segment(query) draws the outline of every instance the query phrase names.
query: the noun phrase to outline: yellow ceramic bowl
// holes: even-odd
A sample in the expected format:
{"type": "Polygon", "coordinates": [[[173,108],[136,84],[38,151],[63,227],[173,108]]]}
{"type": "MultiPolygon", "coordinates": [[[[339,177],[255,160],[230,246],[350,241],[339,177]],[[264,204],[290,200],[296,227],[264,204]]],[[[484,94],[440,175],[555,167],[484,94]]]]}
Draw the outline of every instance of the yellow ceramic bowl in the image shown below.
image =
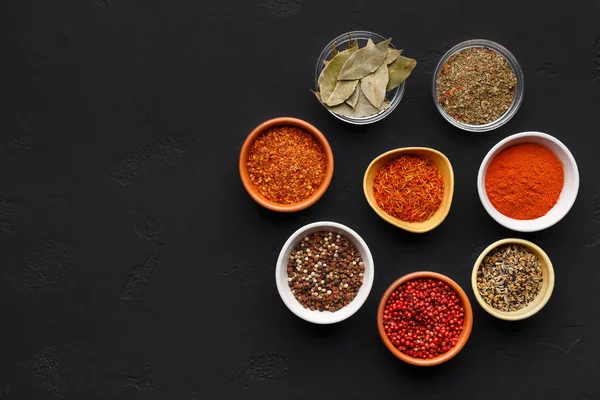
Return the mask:
{"type": "Polygon", "coordinates": [[[369,204],[380,217],[391,224],[408,231],[416,233],[422,233],[430,231],[439,225],[445,219],[449,212],[452,200],[454,189],[454,176],[451,164],[447,157],[439,151],[430,148],[418,147],[407,147],[389,151],[375,158],[368,167],[364,176],[363,187],[366,198],[369,204]],[[431,218],[423,222],[407,222],[388,214],[377,205],[374,198],[373,181],[379,169],[389,162],[399,157],[405,155],[418,156],[428,158],[433,164],[437,166],[443,178],[445,188],[443,200],[439,209],[433,214],[431,218]]]}
{"type": "Polygon", "coordinates": [[[478,302],[484,310],[493,316],[500,319],[512,321],[520,320],[528,318],[535,314],[543,308],[550,299],[554,286],[555,278],[553,266],[548,256],[540,247],[529,241],[512,238],[497,241],[486,248],[481,254],[476,261],[473,269],[471,278],[473,291],[478,302]],[[521,245],[536,255],[541,263],[543,280],[542,288],[535,299],[525,307],[519,310],[511,312],[505,312],[496,309],[487,304],[479,293],[477,286],[477,271],[484,258],[494,249],[500,246],[512,244],[521,245]]]}

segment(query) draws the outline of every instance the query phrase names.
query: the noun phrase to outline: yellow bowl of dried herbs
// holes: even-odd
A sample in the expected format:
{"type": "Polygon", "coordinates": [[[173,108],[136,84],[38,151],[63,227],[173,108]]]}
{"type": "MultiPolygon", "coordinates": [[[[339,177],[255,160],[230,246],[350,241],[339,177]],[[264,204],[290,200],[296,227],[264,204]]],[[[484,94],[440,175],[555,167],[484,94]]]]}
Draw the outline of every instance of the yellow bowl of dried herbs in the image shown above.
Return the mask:
{"type": "Polygon", "coordinates": [[[550,299],[554,286],[555,278],[552,264],[546,253],[538,246],[532,242],[520,239],[510,238],[497,241],[486,248],[481,254],[475,263],[472,274],[472,287],[477,301],[485,311],[497,318],[512,321],[525,319],[531,317],[542,309],[550,299]]]}

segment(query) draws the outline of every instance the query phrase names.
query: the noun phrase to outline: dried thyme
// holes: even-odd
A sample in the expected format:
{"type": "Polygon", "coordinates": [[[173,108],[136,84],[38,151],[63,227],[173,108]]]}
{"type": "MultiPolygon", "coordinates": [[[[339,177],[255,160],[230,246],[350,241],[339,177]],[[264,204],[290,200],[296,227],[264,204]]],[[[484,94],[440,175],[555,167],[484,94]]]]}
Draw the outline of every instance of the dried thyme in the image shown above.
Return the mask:
{"type": "Polygon", "coordinates": [[[436,79],[436,92],[439,103],[449,116],[460,122],[475,125],[487,124],[500,118],[509,108],[513,103],[517,81],[513,70],[505,58],[498,53],[487,48],[476,47],[464,49],[451,57],[443,66],[436,79]]]}
{"type": "Polygon", "coordinates": [[[497,248],[484,258],[477,272],[477,290],[487,304],[500,311],[509,312],[516,311],[525,307],[534,300],[539,293],[543,282],[541,264],[537,256],[524,247],[516,245],[510,245],[497,248]]]}

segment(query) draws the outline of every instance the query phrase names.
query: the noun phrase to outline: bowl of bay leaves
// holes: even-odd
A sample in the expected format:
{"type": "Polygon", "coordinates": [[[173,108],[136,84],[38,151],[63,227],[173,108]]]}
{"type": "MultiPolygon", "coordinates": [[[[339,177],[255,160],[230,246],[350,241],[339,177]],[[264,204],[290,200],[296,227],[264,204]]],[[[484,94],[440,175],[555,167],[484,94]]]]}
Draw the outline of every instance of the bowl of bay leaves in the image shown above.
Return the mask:
{"type": "Polygon", "coordinates": [[[336,37],[324,48],[317,62],[315,77],[316,91],[313,92],[321,104],[332,114],[341,120],[352,124],[361,125],[374,123],[386,117],[397,107],[403,96],[405,88],[405,81],[417,64],[415,60],[402,56],[402,50],[397,49],[392,45],[391,40],[377,34],[366,31],[352,31],[336,37]]]}

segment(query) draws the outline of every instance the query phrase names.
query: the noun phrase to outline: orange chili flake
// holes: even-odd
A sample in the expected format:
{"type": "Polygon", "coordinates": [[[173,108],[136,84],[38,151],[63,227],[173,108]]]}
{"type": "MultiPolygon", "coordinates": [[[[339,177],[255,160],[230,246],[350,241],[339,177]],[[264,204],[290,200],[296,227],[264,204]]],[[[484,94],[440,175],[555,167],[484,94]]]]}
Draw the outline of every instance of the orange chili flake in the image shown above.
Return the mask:
{"type": "Polygon", "coordinates": [[[255,140],[249,153],[247,164],[250,179],[254,187],[268,200],[281,204],[295,204],[311,196],[319,187],[325,176],[327,166],[325,153],[321,145],[313,135],[301,128],[290,126],[283,126],[270,129],[255,140]]]}
{"type": "Polygon", "coordinates": [[[384,165],[377,173],[374,179],[374,197],[378,206],[388,214],[407,222],[422,222],[430,218],[441,205],[444,193],[444,184],[442,176],[438,168],[427,158],[415,156],[402,156],[384,165]]]}

